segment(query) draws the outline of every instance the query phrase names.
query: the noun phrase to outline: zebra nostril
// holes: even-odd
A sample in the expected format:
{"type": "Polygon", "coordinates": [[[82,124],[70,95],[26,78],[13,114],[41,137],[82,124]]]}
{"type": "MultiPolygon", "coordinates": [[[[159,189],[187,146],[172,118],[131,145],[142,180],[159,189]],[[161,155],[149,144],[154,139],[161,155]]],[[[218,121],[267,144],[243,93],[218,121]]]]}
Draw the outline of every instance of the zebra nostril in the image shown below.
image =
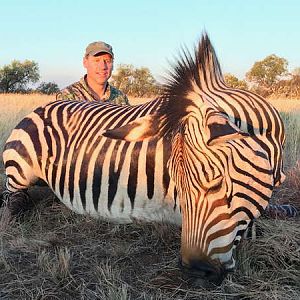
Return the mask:
{"type": "Polygon", "coordinates": [[[200,261],[201,262],[196,261],[191,264],[191,268],[204,274],[205,277],[211,277],[218,273],[218,270],[211,264],[206,262],[200,261]]]}
{"type": "Polygon", "coordinates": [[[209,262],[201,261],[191,261],[188,265],[180,261],[182,267],[187,274],[192,277],[196,277],[208,280],[209,281],[216,285],[220,285],[224,279],[226,275],[225,269],[221,266],[218,266],[218,267],[213,264],[209,262]]]}

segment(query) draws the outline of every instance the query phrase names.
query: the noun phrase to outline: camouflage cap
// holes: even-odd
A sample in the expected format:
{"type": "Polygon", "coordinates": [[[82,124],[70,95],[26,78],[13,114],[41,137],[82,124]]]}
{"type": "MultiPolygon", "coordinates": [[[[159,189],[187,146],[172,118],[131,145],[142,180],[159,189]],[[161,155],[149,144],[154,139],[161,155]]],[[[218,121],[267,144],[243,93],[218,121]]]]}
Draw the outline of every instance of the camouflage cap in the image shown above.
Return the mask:
{"type": "Polygon", "coordinates": [[[110,54],[112,57],[113,58],[114,56],[112,46],[106,43],[101,41],[97,41],[89,44],[86,49],[85,56],[90,55],[94,56],[95,55],[102,52],[110,54]]]}

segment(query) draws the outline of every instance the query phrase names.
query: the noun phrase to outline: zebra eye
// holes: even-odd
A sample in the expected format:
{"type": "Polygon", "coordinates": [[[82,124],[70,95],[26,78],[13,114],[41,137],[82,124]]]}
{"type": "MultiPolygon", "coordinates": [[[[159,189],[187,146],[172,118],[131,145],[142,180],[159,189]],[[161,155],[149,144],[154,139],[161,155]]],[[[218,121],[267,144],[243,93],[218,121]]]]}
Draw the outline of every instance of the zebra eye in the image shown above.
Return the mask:
{"type": "Polygon", "coordinates": [[[222,188],[223,180],[224,177],[220,175],[221,176],[217,176],[219,177],[213,179],[213,180],[209,182],[208,186],[206,186],[208,194],[209,193],[215,193],[217,192],[222,188]]]}
{"type": "Polygon", "coordinates": [[[208,193],[215,193],[219,192],[222,187],[222,184],[221,183],[217,185],[215,185],[208,190],[208,193]]]}

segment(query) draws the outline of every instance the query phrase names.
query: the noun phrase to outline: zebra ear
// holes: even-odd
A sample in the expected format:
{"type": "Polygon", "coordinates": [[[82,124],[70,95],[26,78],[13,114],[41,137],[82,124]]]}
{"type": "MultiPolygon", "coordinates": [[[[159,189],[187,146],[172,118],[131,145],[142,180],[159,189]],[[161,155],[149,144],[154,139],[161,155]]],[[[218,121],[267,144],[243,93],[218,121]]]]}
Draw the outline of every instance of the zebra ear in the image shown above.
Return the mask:
{"type": "Polygon", "coordinates": [[[105,130],[102,134],[104,136],[112,139],[116,139],[128,141],[139,141],[156,136],[159,132],[161,121],[161,117],[155,114],[151,115],[139,118],[131,122],[130,122],[123,126],[117,128],[105,130]]]}
{"type": "Polygon", "coordinates": [[[208,146],[212,146],[217,144],[226,142],[230,140],[239,139],[249,136],[249,134],[243,131],[239,128],[227,118],[224,114],[220,113],[214,113],[210,115],[209,115],[206,121],[206,126],[207,144],[208,146]]]}

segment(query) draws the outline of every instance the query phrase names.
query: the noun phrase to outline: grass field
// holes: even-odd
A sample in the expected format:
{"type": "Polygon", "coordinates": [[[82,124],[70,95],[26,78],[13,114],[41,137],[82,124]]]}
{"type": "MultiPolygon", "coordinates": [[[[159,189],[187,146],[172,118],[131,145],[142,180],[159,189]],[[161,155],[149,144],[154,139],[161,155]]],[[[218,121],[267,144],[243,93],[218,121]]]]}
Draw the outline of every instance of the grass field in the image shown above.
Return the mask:
{"type": "MultiPolygon", "coordinates": [[[[0,299],[162,299],[206,299],[210,300],[229,299],[283,299],[300,299],[300,233],[299,218],[294,220],[258,219],[256,226],[258,237],[254,240],[246,240],[241,244],[237,258],[237,269],[225,279],[221,286],[202,285],[182,274],[178,266],[180,242],[180,229],[172,225],[152,223],[136,223],[129,225],[117,225],[101,220],[94,220],[87,216],[78,216],[60,204],[47,188],[33,188],[30,192],[36,203],[36,207],[24,217],[22,221],[15,223],[4,232],[0,233],[0,299]]],[[[285,151],[286,182],[275,191],[272,201],[282,203],[300,201],[300,100],[272,100],[273,105],[280,111],[286,127],[287,139],[285,151]]],[[[38,106],[53,100],[52,96],[30,95],[0,95],[0,144],[1,150],[12,128],[29,112],[38,106]]],[[[2,161],[0,161],[0,183],[2,188],[4,181],[2,161]]],[[[129,99],[133,105],[146,99],[129,99]]]]}

